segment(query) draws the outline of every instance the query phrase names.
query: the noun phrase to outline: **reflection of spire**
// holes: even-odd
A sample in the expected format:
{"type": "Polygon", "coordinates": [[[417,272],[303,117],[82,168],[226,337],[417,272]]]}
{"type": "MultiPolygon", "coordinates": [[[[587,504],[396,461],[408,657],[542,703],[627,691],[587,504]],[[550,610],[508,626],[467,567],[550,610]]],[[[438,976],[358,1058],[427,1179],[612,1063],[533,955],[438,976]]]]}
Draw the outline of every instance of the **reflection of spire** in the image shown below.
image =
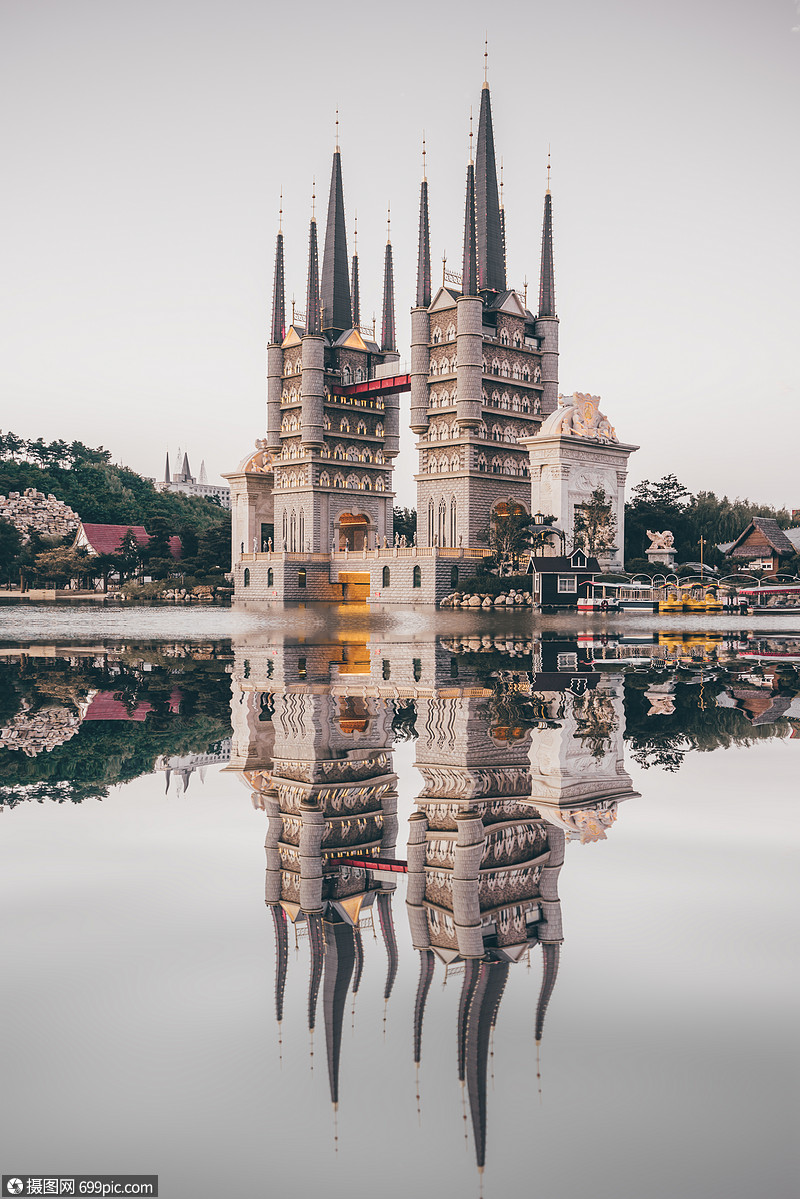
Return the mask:
{"type": "Polygon", "coordinates": [[[315,1026],[317,999],[322,976],[325,949],[323,939],[322,919],[320,915],[315,914],[307,916],[308,934],[310,949],[310,972],[308,998],[308,1026],[312,1033],[315,1026]]]}
{"type": "Polygon", "coordinates": [[[356,925],[352,928],[353,935],[355,967],[353,986],[353,996],[357,993],[360,985],[363,968],[364,957],[363,946],[363,942],[360,928],[356,925]]]}
{"type": "Polygon", "coordinates": [[[350,926],[342,924],[325,924],[326,955],[323,1000],[330,1093],[332,1103],[338,1104],[339,1068],[344,1011],[355,959],[353,938],[350,926]]]}
{"type": "Polygon", "coordinates": [[[420,950],[420,972],[415,1002],[413,1038],[414,1046],[414,1062],[419,1065],[421,1058],[421,1051],[422,1031],[425,1007],[429,990],[433,979],[435,963],[435,955],[431,949],[420,950]]]}
{"type": "Polygon", "coordinates": [[[510,965],[507,961],[480,963],[479,977],[468,1013],[465,1051],[466,1063],[466,1082],[473,1127],[477,1165],[482,1169],[485,1163],[486,1135],[486,1093],[488,1054],[491,1031],[507,979],[510,965]]]}
{"type": "Polygon", "coordinates": [[[280,1024],[283,1018],[283,1009],[288,961],[288,932],[287,917],[283,908],[278,904],[272,904],[271,907],[275,929],[276,947],[275,1010],[276,1008],[276,1020],[280,1024]]]}
{"type": "Polygon", "coordinates": [[[560,958],[560,943],[543,943],[543,973],[542,984],[537,1007],[536,1015],[535,1038],[537,1043],[541,1042],[545,1015],[556,982],[560,958]]]}
{"type": "Polygon", "coordinates": [[[379,893],[377,899],[380,925],[388,957],[388,969],[384,992],[384,999],[388,1001],[395,981],[398,965],[398,955],[391,903],[391,895],[384,893],[379,893]]]}
{"type": "Polygon", "coordinates": [[[464,1081],[466,1073],[466,1054],[467,1034],[470,1009],[480,974],[480,959],[466,959],[465,964],[465,971],[459,1005],[457,1029],[458,1076],[460,1081],[464,1081]]]}

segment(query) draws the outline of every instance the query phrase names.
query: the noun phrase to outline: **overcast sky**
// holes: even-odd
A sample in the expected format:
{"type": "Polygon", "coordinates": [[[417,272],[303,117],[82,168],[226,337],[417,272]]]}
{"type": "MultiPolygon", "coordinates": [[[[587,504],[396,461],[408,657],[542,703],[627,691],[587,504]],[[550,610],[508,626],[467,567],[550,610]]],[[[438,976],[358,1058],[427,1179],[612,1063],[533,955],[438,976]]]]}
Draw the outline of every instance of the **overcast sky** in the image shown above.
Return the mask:
{"type": "MultiPolygon", "coordinates": [[[[161,475],[165,449],[187,448],[194,471],[205,458],[210,480],[235,466],[265,429],[265,356],[280,187],[284,190],[287,297],[303,308],[312,176],[325,209],[338,104],[349,238],[358,209],[363,321],[380,312],[386,206],[391,200],[400,350],[407,353],[415,273],[421,133],[427,136],[435,280],[443,252],[459,268],[470,105],[479,108],[487,14],[496,147],[505,164],[509,281],[536,302],[546,158],[551,145],[557,299],[561,326],[560,390],[596,393],[621,438],[643,447],[631,459],[631,482],[674,472],[689,486],[800,508],[797,454],[800,391],[797,113],[800,14],[794,0],[627,0],[437,4],[409,0],[395,7],[348,3],[288,5],[242,0],[4,0],[0,8],[0,106],[2,110],[0,427],[31,437],[82,439],[147,475],[161,475]]],[[[414,441],[406,434],[398,501],[413,504],[414,441]]]]}

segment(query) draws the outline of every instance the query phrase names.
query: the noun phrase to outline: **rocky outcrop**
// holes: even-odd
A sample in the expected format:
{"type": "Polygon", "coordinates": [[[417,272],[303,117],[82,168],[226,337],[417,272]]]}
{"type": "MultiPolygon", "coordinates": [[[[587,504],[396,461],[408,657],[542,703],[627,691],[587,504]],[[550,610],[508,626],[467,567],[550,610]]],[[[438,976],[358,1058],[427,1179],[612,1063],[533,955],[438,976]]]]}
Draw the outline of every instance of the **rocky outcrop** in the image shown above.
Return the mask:
{"type": "Polygon", "coordinates": [[[30,539],[30,533],[34,532],[47,539],[61,539],[74,535],[80,524],[80,518],[70,507],[51,494],[45,495],[33,488],[29,488],[22,492],[11,492],[8,497],[0,495],[0,517],[17,527],[25,542],[30,539]]]}
{"type": "Polygon", "coordinates": [[[494,596],[483,593],[467,594],[456,592],[444,597],[440,602],[440,608],[460,608],[479,609],[499,608],[510,609],[515,607],[532,607],[532,597],[530,592],[511,591],[494,596]]]}
{"type": "Polygon", "coordinates": [[[0,749],[19,751],[30,757],[49,751],[71,739],[78,732],[82,722],[82,713],[66,707],[50,707],[32,711],[24,700],[22,706],[10,723],[0,729],[0,749]]]}

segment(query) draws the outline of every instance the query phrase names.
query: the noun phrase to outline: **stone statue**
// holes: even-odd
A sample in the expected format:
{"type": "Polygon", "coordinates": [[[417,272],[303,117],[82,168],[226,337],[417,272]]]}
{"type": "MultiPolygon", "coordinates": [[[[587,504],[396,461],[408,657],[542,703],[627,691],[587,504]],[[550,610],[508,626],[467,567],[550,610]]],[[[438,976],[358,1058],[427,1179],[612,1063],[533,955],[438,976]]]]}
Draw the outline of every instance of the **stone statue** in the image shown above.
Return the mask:
{"type": "Polygon", "coordinates": [[[254,536],[253,539],[253,552],[255,555],[258,551],[258,540],[256,536],[254,536]]]}
{"type": "Polygon", "coordinates": [[[399,533],[395,532],[394,537],[394,544],[395,548],[399,547],[400,543],[400,537],[399,533]]]}
{"type": "Polygon", "coordinates": [[[651,543],[648,548],[648,552],[651,550],[670,550],[674,548],[674,534],[669,530],[661,532],[652,532],[647,529],[647,535],[650,539],[651,543]]]}
{"type": "Polygon", "coordinates": [[[463,534],[459,534],[459,538],[458,542],[459,548],[463,548],[463,534]]]}
{"type": "Polygon", "coordinates": [[[418,543],[417,542],[417,534],[418,533],[414,532],[413,537],[413,544],[414,548],[416,548],[418,543]]]}
{"type": "Polygon", "coordinates": [[[544,435],[567,435],[595,440],[604,443],[613,443],[618,441],[615,431],[606,418],[599,410],[600,397],[582,393],[574,393],[571,403],[559,396],[559,408],[545,421],[541,431],[544,435]]]}
{"type": "Polygon", "coordinates": [[[271,555],[272,552],[273,544],[273,540],[270,536],[270,538],[268,538],[268,551],[271,555]]]}

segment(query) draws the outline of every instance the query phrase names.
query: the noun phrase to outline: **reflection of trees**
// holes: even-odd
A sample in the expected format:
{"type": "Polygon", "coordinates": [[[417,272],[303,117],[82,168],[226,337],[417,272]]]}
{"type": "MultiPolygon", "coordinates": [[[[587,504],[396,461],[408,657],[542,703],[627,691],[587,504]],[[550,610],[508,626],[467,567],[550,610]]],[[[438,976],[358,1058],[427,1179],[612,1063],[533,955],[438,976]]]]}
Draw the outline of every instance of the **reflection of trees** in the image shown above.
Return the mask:
{"type": "Polygon", "coordinates": [[[754,727],[737,708],[717,706],[716,696],[723,688],[724,676],[716,676],[712,685],[677,681],[673,692],[674,712],[650,716],[650,701],[645,693],[654,683],[667,681],[675,676],[665,673],[627,674],[624,695],[626,725],[624,738],[629,742],[633,759],[645,769],[655,766],[674,772],[679,769],[687,753],[693,750],[707,752],[731,746],[748,746],[760,740],[790,736],[790,727],[785,720],[754,727]]]}
{"type": "Polygon", "coordinates": [[[391,701],[394,711],[392,719],[392,730],[396,741],[403,742],[417,739],[418,733],[416,728],[417,710],[415,702],[411,699],[404,701],[399,700],[391,701]]]}
{"type": "Polygon", "coordinates": [[[602,759],[611,748],[613,733],[616,727],[616,718],[613,705],[609,696],[599,691],[590,691],[581,697],[575,697],[573,704],[573,714],[577,727],[575,736],[585,748],[589,749],[593,758],[602,759]]]}
{"type": "Polygon", "coordinates": [[[104,798],[110,786],[152,772],[157,757],[205,752],[230,734],[229,713],[230,686],[224,658],[180,659],[139,650],[136,654],[121,651],[119,658],[99,657],[41,658],[22,656],[18,662],[0,663],[0,726],[7,727],[19,713],[23,718],[53,707],[77,713],[94,692],[107,692],[122,703],[130,715],[142,701],[150,706],[145,721],[85,721],[73,737],[31,757],[18,748],[0,748],[0,804],[11,807],[23,799],[81,802],[87,798],[104,798]]]}

